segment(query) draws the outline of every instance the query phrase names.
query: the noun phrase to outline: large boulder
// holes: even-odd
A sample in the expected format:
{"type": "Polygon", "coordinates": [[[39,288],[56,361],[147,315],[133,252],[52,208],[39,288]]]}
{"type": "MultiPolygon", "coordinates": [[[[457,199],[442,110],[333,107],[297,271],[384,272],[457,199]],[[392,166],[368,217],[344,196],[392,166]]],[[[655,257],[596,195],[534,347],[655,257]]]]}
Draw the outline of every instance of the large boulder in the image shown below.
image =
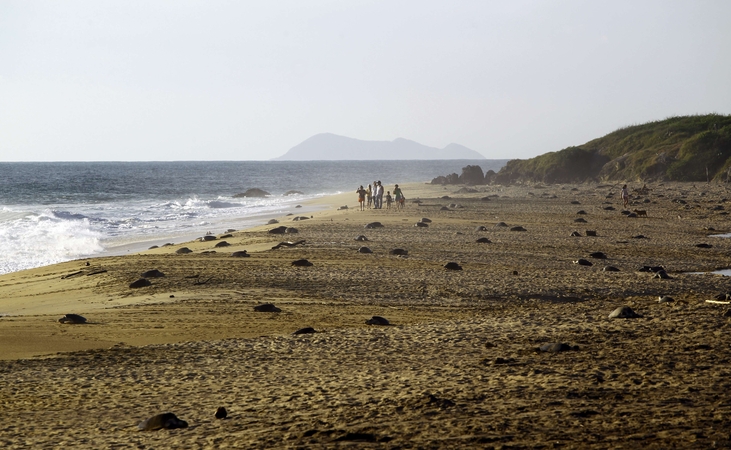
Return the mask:
{"type": "Polygon", "coordinates": [[[492,170],[489,170],[485,173],[484,178],[484,183],[487,184],[492,184],[494,181],[496,176],[496,172],[492,170]]]}
{"type": "Polygon", "coordinates": [[[233,196],[234,198],[249,197],[258,198],[262,198],[271,195],[270,193],[261,189],[257,188],[252,188],[245,191],[247,192],[242,193],[238,193],[233,196]]]}
{"type": "Polygon", "coordinates": [[[455,173],[453,173],[446,176],[447,182],[447,184],[459,184],[459,176],[455,173]]]}
{"type": "Polygon", "coordinates": [[[459,183],[469,185],[481,185],[485,184],[485,179],[484,174],[480,166],[476,165],[469,165],[462,168],[462,173],[459,177],[459,183]]]}
{"type": "Polygon", "coordinates": [[[432,178],[431,184],[436,185],[436,184],[440,185],[444,185],[447,184],[447,178],[444,176],[439,176],[433,179],[432,178]]]}

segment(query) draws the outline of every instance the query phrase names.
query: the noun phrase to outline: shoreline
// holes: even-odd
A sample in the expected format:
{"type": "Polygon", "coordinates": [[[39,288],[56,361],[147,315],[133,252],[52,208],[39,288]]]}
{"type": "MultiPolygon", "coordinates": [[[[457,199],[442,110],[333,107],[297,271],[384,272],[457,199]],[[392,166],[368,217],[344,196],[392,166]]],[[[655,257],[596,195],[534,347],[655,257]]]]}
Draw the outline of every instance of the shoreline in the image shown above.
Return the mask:
{"type": "Polygon", "coordinates": [[[188,242],[128,255],[78,260],[0,276],[0,315],[0,331],[0,371],[24,382],[0,387],[10,412],[1,429],[8,448],[57,446],[59,435],[100,448],[131,441],[149,447],[222,445],[252,447],[321,447],[344,442],[356,435],[395,446],[478,447],[491,443],[528,447],[551,441],[570,448],[630,446],[703,447],[731,445],[731,438],[717,427],[731,416],[731,407],[716,400],[731,387],[731,352],[726,337],[731,329],[731,305],[705,302],[731,290],[731,277],[689,274],[731,267],[731,241],[710,236],[731,231],[726,186],[673,183],[654,184],[649,195],[633,194],[631,209],[647,210],[647,217],[626,217],[610,188],[596,185],[450,186],[405,183],[406,210],[356,210],[356,192],[319,199],[311,219],[295,221],[284,215],[278,224],[299,229],[297,234],[271,235],[268,224],[234,232],[227,247],[215,247],[222,241],[188,242]],[[190,429],[129,434],[139,420],[168,410],[193,424],[190,429]],[[128,287],[143,272],[156,268],[166,275],[137,290],[128,287]],[[56,320],[65,313],[84,314],[87,325],[62,325],[56,320]],[[608,319],[610,312],[625,305],[641,316],[634,319],[608,319]],[[51,434],[41,418],[50,407],[60,423],[51,434]],[[549,343],[566,343],[566,352],[542,352],[538,348],[549,343]],[[229,409],[230,419],[216,422],[212,414],[219,405],[229,409]],[[668,279],[637,269],[664,265],[668,279]],[[274,303],[280,313],[255,312],[254,305],[274,303]],[[364,323],[373,316],[385,317],[392,325],[380,327],[364,323]],[[303,241],[296,245],[272,249],[280,241],[303,241]],[[291,265],[300,258],[312,262],[310,268],[291,265]],[[246,249],[250,257],[234,258],[230,253],[246,249]],[[463,270],[446,270],[447,262],[457,263],[463,270]],[[382,222],[383,228],[364,228],[369,222],[382,222]],[[315,334],[292,334],[309,326],[315,334]],[[175,254],[184,245],[194,253],[175,254]],[[405,257],[392,254],[394,249],[406,250],[405,257]],[[429,218],[426,228],[415,224],[429,218]]]}

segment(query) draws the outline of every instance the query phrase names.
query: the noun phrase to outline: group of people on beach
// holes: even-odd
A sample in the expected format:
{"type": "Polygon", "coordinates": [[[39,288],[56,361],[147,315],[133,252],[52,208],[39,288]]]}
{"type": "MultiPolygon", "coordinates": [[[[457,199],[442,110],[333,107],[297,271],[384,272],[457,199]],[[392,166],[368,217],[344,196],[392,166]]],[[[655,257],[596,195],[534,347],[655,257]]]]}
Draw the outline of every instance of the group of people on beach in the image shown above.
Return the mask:
{"type": "Polygon", "coordinates": [[[387,191],[384,196],[384,188],[381,181],[374,181],[372,185],[370,183],[366,189],[361,185],[356,191],[361,212],[366,208],[382,209],[385,196],[386,204],[386,208],[391,210],[391,205],[395,200],[396,206],[395,204],[396,209],[404,209],[405,198],[398,184],[395,185],[392,196],[391,191],[387,191]]]}

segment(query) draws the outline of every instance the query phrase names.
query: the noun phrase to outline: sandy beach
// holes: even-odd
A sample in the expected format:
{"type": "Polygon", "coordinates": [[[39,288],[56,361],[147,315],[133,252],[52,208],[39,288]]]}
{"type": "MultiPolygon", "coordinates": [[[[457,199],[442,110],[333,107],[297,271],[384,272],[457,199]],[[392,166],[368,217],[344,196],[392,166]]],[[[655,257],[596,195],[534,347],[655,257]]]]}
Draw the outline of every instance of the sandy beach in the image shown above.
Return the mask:
{"type": "Polygon", "coordinates": [[[316,212],[278,217],[279,223],[238,231],[215,230],[215,240],[175,243],[135,254],[79,260],[0,276],[0,399],[2,403],[0,446],[7,449],[69,447],[79,448],[731,448],[731,386],[730,305],[719,294],[731,293],[731,278],[705,273],[731,267],[731,240],[712,235],[731,232],[729,188],[718,184],[656,183],[632,192],[630,210],[646,211],[635,218],[624,215],[617,185],[442,186],[406,184],[406,208],[358,211],[356,193],[315,199],[316,212]],[[189,423],[186,429],[138,431],[139,422],[168,411],[189,423]],[[155,269],[163,273],[144,288],[129,288],[144,272],[155,269]],[[58,319],[68,313],[80,314],[89,321],[83,325],[59,324],[58,319]],[[610,312],[626,305],[641,317],[609,319],[610,312]],[[254,306],[272,302],[282,312],[256,312],[254,306]],[[296,233],[270,234],[277,225],[298,229],[296,233]],[[640,268],[664,266],[667,279],[640,268]],[[372,316],[385,317],[391,325],[367,325],[372,316]],[[564,343],[563,351],[540,351],[541,346],[564,343]],[[229,411],[224,421],[213,416],[219,406],[229,411]],[[314,334],[292,334],[303,327],[314,327],[314,334]],[[245,250],[250,257],[231,257],[232,253],[245,250]],[[305,258],[312,266],[291,265],[305,258]],[[445,269],[451,261],[463,270],[445,269]],[[364,228],[375,221],[384,227],[364,228]]]}

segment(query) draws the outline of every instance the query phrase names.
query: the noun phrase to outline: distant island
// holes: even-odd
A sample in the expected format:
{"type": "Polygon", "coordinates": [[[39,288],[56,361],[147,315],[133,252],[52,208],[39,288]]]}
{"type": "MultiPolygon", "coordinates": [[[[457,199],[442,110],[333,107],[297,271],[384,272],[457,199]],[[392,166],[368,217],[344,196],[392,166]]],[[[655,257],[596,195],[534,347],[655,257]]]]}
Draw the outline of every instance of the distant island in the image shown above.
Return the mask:
{"type": "Polygon", "coordinates": [[[292,148],[283,155],[272,160],[304,161],[311,160],[442,160],[457,159],[474,160],[487,159],[482,154],[461,145],[452,143],[442,149],[426,146],[411,140],[400,138],[390,141],[366,141],[328,133],[323,133],[311,137],[292,148]]]}
{"type": "Polygon", "coordinates": [[[708,114],[674,117],[644,124],[625,127],[581,145],[569,147],[559,151],[551,152],[526,160],[511,160],[491,179],[500,185],[519,182],[567,183],[591,181],[704,181],[731,181],[731,115],[708,114]]]}

